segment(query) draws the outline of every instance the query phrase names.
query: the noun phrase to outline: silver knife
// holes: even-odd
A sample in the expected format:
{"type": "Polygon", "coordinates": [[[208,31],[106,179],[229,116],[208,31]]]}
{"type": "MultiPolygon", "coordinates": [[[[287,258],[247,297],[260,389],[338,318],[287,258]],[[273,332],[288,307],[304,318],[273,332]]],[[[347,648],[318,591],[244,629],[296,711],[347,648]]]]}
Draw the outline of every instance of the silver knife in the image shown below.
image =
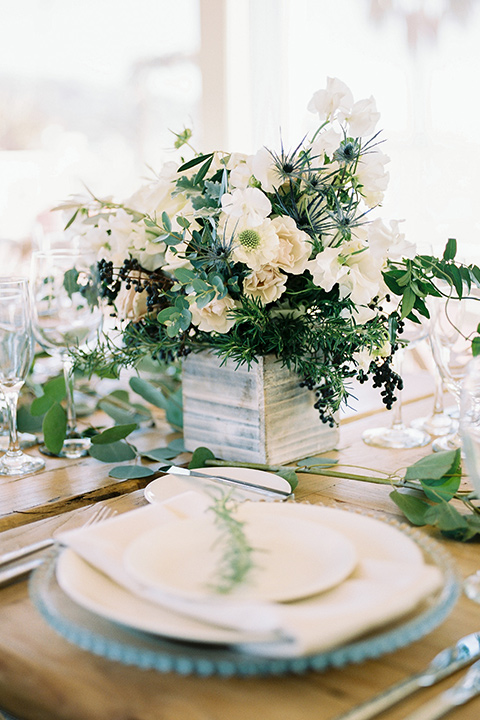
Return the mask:
{"type": "Polygon", "coordinates": [[[469,664],[480,657],[480,633],[474,633],[460,639],[455,645],[445,649],[435,656],[426,669],[388,688],[381,693],[349,711],[335,718],[334,720],[369,720],[421,688],[430,686],[469,664]]]}
{"type": "Polygon", "coordinates": [[[169,474],[174,474],[185,477],[194,477],[204,480],[218,482],[239,487],[262,494],[271,499],[280,500],[284,501],[294,497],[294,493],[274,488],[269,488],[242,480],[219,475],[210,475],[206,473],[202,473],[186,468],[175,466],[171,466],[166,472],[169,474]]]}
{"type": "Polygon", "coordinates": [[[405,718],[405,720],[436,720],[443,717],[451,710],[467,702],[472,699],[480,693],[480,661],[477,661],[469,670],[462,679],[450,688],[425,704],[405,718]]]}

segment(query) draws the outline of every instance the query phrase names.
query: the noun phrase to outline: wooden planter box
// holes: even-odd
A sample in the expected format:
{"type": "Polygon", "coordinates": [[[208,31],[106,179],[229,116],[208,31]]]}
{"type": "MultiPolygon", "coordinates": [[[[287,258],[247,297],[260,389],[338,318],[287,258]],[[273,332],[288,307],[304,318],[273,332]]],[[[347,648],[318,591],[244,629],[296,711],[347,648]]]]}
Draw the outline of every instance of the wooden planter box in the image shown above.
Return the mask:
{"type": "Polygon", "coordinates": [[[190,452],[201,446],[207,447],[219,458],[236,461],[272,464],[286,463],[335,448],[338,442],[338,428],[333,429],[321,422],[317,410],[312,406],[315,400],[313,392],[299,386],[298,376],[280,365],[273,356],[261,357],[249,369],[245,366],[237,367],[231,359],[221,366],[221,360],[208,351],[197,354],[191,354],[183,361],[183,377],[184,445],[190,452]]]}

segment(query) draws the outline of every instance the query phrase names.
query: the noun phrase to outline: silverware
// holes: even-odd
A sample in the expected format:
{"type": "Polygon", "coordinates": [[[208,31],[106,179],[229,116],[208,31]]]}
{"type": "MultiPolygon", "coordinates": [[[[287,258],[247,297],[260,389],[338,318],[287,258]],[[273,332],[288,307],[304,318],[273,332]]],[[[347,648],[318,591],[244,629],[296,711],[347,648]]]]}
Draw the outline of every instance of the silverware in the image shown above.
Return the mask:
{"type": "Polygon", "coordinates": [[[476,696],[480,694],[480,661],[477,661],[469,670],[462,679],[450,688],[428,702],[406,717],[405,720],[436,720],[442,717],[455,708],[464,704],[476,696]]]}
{"type": "Polygon", "coordinates": [[[184,467],[171,466],[166,472],[169,474],[174,474],[185,477],[192,477],[204,480],[218,482],[225,484],[242,487],[245,489],[260,493],[266,497],[272,499],[285,501],[294,497],[293,493],[273,488],[269,488],[242,480],[219,475],[211,475],[194,471],[184,467]]]}
{"type": "Polygon", "coordinates": [[[480,657],[480,633],[474,633],[460,639],[456,644],[441,651],[431,662],[426,669],[388,688],[378,695],[357,706],[351,710],[335,718],[334,720],[368,720],[396,704],[411,694],[422,688],[431,686],[469,664],[480,657]]]}
{"type": "MultiPolygon", "coordinates": [[[[0,569],[0,587],[7,585],[14,580],[23,578],[42,563],[44,558],[43,556],[31,559],[23,563],[4,568],[4,566],[54,545],[56,541],[54,538],[48,538],[9,552],[0,556],[0,567],[5,569],[0,569]]],[[[85,528],[104,520],[116,512],[105,506],[98,508],[94,512],[81,527],[85,528]]]]}

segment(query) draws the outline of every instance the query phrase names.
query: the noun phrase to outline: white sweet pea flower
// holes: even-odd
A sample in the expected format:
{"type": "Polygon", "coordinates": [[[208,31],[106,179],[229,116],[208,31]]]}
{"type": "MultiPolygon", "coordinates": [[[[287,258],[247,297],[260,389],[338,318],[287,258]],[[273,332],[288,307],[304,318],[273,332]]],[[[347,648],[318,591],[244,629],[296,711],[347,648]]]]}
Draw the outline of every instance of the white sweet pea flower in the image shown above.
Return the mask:
{"type": "Polygon", "coordinates": [[[328,292],[333,288],[335,284],[340,283],[346,275],[348,270],[344,263],[341,253],[341,248],[327,247],[312,260],[306,263],[306,267],[312,275],[315,284],[328,292]]]}
{"type": "Polygon", "coordinates": [[[382,219],[378,218],[368,225],[368,242],[371,255],[377,262],[379,261],[383,267],[388,259],[396,260],[415,257],[416,251],[416,245],[406,240],[405,235],[399,231],[399,221],[394,220],[390,221],[390,228],[385,224],[382,219]]]}
{"type": "Polygon", "coordinates": [[[279,239],[279,248],[273,264],[290,274],[302,274],[306,268],[312,249],[312,245],[307,234],[303,231],[299,230],[294,220],[288,216],[280,216],[273,219],[272,223],[279,239]]]}
{"type": "Polygon", "coordinates": [[[266,192],[271,193],[282,185],[283,181],[278,171],[271,153],[264,147],[258,150],[256,154],[249,159],[249,163],[251,167],[254,178],[260,182],[262,189],[266,192]]]}
{"type": "Polygon", "coordinates": [[[221,201],[223,211],[232,218],[240,219],[246,224],[251,227],[255,227],[261,224],[267,218],[271,211],[271,204],[268,198],[260,189],[249,187],[245,189],[236,189],[232,194],[226,193],[222,196],[221,201]]]}
{"type": "Polygon", "coordinates": [[[112,213],[99,219],[95,228],[88,230],[85,236],[92,249],[97,250],[100,256],[112,261],[116,265],[121,265],[136,243],[145,244],[146,230],[143,222],[136,222],[131,215],[121,208],[112,213]]]}
{"type": "Polygon", "coordinates": [[[253,272],[243,280],[243,288],[245,295],[259,298],[263,304],[274,302],[279,299],[285,290],[286,286],[287,276],[282,273],[276,268],[270,265],[266,265],[260,269],[253,272]]]}
{"type": "Polygon", "coordinates": [[[353,137],[364,137],[372,134],[380,117],[380,113],[376,109],[376,104],[374,98],[370,97],[371,98],[357,101],[349,111],[339,110],[338,119],[342,122],[347,122],[349,127],[350,133],[353,137]]]}
{"type": "MultiPolygon", "coordinates": [[[[324,154],[326,154],[330,159],[339,146],[343,136],[331,126],[321,132],[310,146],[310,159],[311,157],[313,167],[322,166],[324,162],[324,154]]],[[[329,168],[331,170],[330,165],[329,168]]]]}
{"type": "Polygon", "coordinates": [[[389,177],[389,173],[385,171],[385,165],[390,161],[390,157],[379,151],[366,153],[360,157],[357,167],[356,176],[358,181],[362,186],[360,190],[367,206],[371,208],[376,206],[382,202],[384,196],[384,192],[388,185],[389,177]]]}
{"type": "Polygon", "coordinates": [[[321,122],[331,119],[340,111],[344,113],[349,113],[353,105],[353,96],[348,86],[337,78],[333,78],[327,77],[327,88],[315,92],[308,106],[309,112],[318,113],[321,122]]]}
{"type": "Polygon", "coordinates": [[[221,299],[216,298],[210,302],[203,308],[199,308],[195,302],[189,307],[192,314],[192,323],[197,326],[201,330],[207,332],[227,333],[235,323],[235,319],[227,314],[240,304],[228,295],[221,299]]]}
{"type": "Polygon", "coordinates": [[[275,226],[271,220],[267,219],[260,225],[253,227],[243,224],[238,224],[235,228],[233,242],[232,259],[243,263],[253,270],[258,270],[265,265],[271,263],[277,255],[279,250],[280,241],[276,231],[275,226]]]}

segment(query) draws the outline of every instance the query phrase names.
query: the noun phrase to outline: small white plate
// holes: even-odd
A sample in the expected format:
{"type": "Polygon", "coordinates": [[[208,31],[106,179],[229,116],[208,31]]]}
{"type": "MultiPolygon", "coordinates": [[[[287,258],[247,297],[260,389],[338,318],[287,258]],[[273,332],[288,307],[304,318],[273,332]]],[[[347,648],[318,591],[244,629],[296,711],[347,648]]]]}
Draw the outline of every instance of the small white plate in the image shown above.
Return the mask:
{"type": "Polygon", "coordinates": [[[215,600],[228,602],[233,599],[260,601],[287,602],[315,595],[337,585],[350,575],[356,566],[357,554],[353,543],[340,533],[317,522],[291,517],[279,518],[270,505],[263,508],[261,515],[251,511],[252,503],[245,503],[237,508],[235,516],[243,525],[242,529],[251,552],[252,567],[248,570],[243,581],[233,586],[229,592],[220,592],[218,587],[222,580],[221,571],[224,554],[228,547],[228,535],[221,523],[216,522],[213,512],[208,512],[203,516],[171,523],[145,532],[129,545],[124,555],[124,567],[133,578],[154,591],[196,600],[215,600]]]}
{"type": "MultiPolygon", "coordinates": [[[[237,501],[248,500],[257,501],[266,499],[260,493],[247,490],[238,486],[216,483],[207,479],[203,481],[196,477],[189,477],[173,474],[168,474],[154,480],[145,487],[144,494],[147,501],[151,503],[162,502],[174,496],[197,488],[203,490],[222,487],[232,491],[232,497],[237,501]]],[[[203,473],[209,476],[222,475],[226,477],[256,484],[269,489],[277,489],[291,493],[291,487],[285,479],[273,473],[254,469],[237,467],[210,467],[197,469],[194,471],[203,473]]]]}

